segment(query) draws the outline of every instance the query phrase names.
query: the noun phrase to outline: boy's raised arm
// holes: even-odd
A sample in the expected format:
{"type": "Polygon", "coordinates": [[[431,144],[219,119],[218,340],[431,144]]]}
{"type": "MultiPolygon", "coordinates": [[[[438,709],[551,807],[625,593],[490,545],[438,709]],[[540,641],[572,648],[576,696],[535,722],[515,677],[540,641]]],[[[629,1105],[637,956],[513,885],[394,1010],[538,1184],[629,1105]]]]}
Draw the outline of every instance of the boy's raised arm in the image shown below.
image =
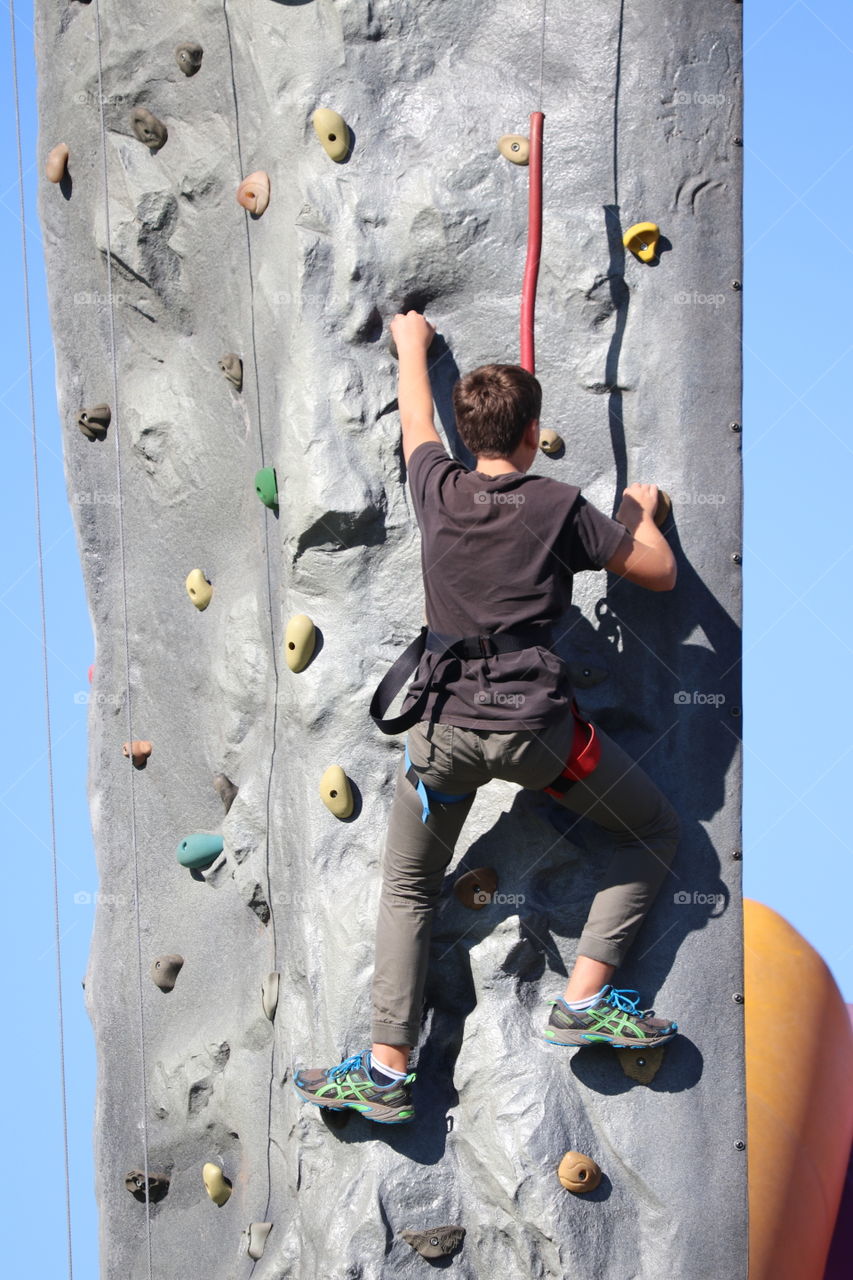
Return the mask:
{"type": "Polygon", "coordinates": [[[635,483],[624,490],[623,499],[615,518],[627,528],[632,540],[625,540],[607,563],[606,569],[638,585],[654,591],[670,591],[675,586],[677,571],[675,558],[669,545],[654,522],[654,514],[657,503],[658,490],[656,485],[635,483]]]}
{"type": "Polygon", "coordinates": [[[433,402],[427,367],[427,352],[436,330],[420,313],[411,311],[395,316],[391,323],[391,332],[397,347],[399,365],[398,388],[398,404],[401,421],[404,462],[408,465],[410,456],[418,445],[430,441],[442,443],[434,427],[433,402]]]}

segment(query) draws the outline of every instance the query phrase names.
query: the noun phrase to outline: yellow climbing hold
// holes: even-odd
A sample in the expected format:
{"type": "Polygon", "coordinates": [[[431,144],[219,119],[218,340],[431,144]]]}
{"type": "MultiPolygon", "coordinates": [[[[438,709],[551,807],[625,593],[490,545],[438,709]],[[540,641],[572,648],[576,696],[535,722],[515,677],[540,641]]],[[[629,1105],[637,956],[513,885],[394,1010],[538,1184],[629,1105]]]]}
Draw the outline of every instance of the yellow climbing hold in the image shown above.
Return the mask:
{"type": "Polygon", "coordinates": [[[655,258],[657,246],[660,236],[660,228],[654,222],[642,222],[632,226],[624,233],[623,244],[642,261],[649,262],[655,258]]]}
{"type": "Polygon", "coordinates": [[[505,158],[517,165],[529,165],[530,145],[527,136],[510,134],[501,136],[498,142],[498,150],[505,158]]]}
{"type": "Polygon", "coordinates": [[[320,794],[325,804],[336,817],[344,819],[352,815],[354,804],[349,781],[343,769],[338,765],[333,765],[328,767],[320,780],[320,794]]]}
{"type": "Polygon", "coordinates": [[[299,614],[291,618],[287,625],[284,644],[284,656],[289,669],[294,672],[299,672],[307,666],[314,652],[316,636],[313,621],[306,614],[299,614]]]}
{"type": "Polygon", "coordinates": [[[349,129],[342,116],[336,111],[326,108],[317,108],[312,115],[312,123],[318,137],[326,152],[332,160],[339,163],[345,159],[350,149],[350,134],[349,129]]]}
{"type": "Polygon", "coordinates": [[[563,1157],[558,1167],[558,1178],[563,1187],[575,1193],[584,1193],[595,1189],[601,1181],[602,1171],[595,1161],[590,1157],[576,1151],[569,1151],[563,1157]]]}
{"type": "Polygon", "coordinates": [[[212,596],[212,586],[200,569],[192,570],[186,580],[186,589],[196,608],[201,611],[205,610],[209,604],[212,596]]]}
{"type": "Polygon", "coordinates": [[[564,443],[562,437],[552,428],[544,428],[540,430],[539,443],[540,449],[549,456],[558,454],[563,448],[564,443]]]}
{"type": "Polygon", "coordinates": [[[225,1176],[223,1171],[216,1163],[208,1162],[203,1167],[202,1174],[205,1188],[209,1196],[217,1206],[223,1206],[231,1196],[232,1184],[225,1176]]]}

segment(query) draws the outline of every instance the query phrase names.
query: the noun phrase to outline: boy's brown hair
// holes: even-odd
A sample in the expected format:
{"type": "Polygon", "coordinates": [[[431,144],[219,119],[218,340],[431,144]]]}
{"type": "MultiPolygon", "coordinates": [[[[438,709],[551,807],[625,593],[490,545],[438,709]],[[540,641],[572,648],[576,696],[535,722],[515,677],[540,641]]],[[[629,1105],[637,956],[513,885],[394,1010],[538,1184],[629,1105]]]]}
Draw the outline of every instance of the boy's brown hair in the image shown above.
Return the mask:
{"type": "Polygon", "coordinates": [[[520,444],[526,425],[540,416],[542,392],[537,378],[519,365],[489,364],[477,368],[462,377],[453,387],[452,396],[457,428],[464,443],[472,454],[488,458],[508,457],[520,444]]]}

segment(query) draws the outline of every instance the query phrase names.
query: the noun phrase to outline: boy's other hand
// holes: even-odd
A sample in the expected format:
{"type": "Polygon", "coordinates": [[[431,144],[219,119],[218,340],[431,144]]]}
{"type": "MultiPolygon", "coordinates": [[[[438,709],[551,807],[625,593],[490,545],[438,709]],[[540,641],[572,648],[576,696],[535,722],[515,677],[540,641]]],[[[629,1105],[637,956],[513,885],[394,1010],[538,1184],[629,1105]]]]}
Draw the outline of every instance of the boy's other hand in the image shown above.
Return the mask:
{"type": "Polygon", "coordinates": [[[396,314],[390,324],[391,333],[399,354],[406,350],[412,350],[427,351],[435,334],[435,327],[421,314],[415,311],[410,311],[404,314],[400,313],[396,314]]]}
{"type": "Polygon", "coordinates": [[[629,528],[634,528],[643,516],[648,516],[653,521],[658,501],[658,488],[656,484],[633,483],[623,491],[623,498],[615,518],[629,528]]]}

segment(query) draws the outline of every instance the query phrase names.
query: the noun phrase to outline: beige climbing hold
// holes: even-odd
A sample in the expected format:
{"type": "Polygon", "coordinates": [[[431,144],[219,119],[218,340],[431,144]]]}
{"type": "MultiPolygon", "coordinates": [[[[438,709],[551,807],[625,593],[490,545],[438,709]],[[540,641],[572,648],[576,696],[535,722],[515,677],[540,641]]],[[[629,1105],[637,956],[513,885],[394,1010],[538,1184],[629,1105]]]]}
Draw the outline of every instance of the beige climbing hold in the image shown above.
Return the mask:
{"type": "Polygon", "coordinates": [[[550,456],[558,454],[564,448],[564,442],[562,437],[552,428],[544,428],[540,430],[539,441],[539,446],[542,452],[550,456]]]}
{"type": "Polygon", "coordinates": [[[248,1239],[247,1246],[248,1256],[254,1260],[258,1260],[262,1257],[267,1238],[272,1228],[272,1223],[251,1223],[246,1232],[248,1239]]]}
{"type": "Polygon", "coordinates": [[[77,422],[80,431],[91,441],[104,440],[111,421],[111,410],[108,404],[99,404],[89,408],[81,410],[78,415],[77,422]]]}
{"type": "Polygon", "coordinates": [[[202,1174],[204,1185],[208,1195],[219,1208],[224,1205],[230,1197],[232,1189],[232,1184],[219,1166],[212,1162],[206,1162],[203,1167],[202,1174]]]}
{"type": "Polygon", "coordinates": [[[183,957],[177,954],[157,957],[154,961],[151,968],[151,977],[155,984],[164,992],[171,992],[174,987],[179,973],[184,963],[183,957]]]}
{"type": "Polygon", "coordinates": [[[270,1021],[274,1021],[279,997],[280,976],[279,972],[270,972],[262,984],[262,1004],[265,1015],[270,1021]]]}
{"type": "Polygon", "coordinates": [[[203,612],[208,606],[212,596],[212,586],[200,569],[194,569],[187,577],[185,585],[189,595],[196,608],[203,612]]]}
{"type": "Polygon", "coordinates": [[[529,138],[523,135],[508,134],[501,137],[498,142],[498,149],[505,158],[517,165],[528,165],[530,152],[529,138]]]}
{"type": "Polygon", "coordinates": [[[304,614],[299,614],[291,618],[287,625],[284,643],[284,654],[287,665],[292,672],[300,672],[307,666],[314,652],[316,638],[315,627],[311,618],[304,614]]]}
{"type": "Polygon", "coordinates": [[[657,245],[660,237],[660,230],[657,224],[650,222],[642,222],[632,226],[623,234],[623,244],[638,258],[644,262],[650,262],[655,258],[657,245]]]}
{"type": "Polygon", "coordinates": [[[459,1248],[466,1234],[465,1228],[455,1225],[446,1225],[420,1231],[404,1230],[399,1233],[402,1238],[424,1258],[437,1258],[449,1256],[459,1248]]]}
{"type": "Polygon", "coordinates": [[[158,150],[166,143],[168,136],[166,125],[151,112],[143,107],[136,107],[131,114],[131,127],[135,136],[153,152],[158,150]]]}
{"type": "Polygon", "coordinates": [[[563,1187],[575,1193],[584,1193],[595,1189],[601,1181],[602,1171],[595,1161],[580,1152],[569,1151],[563,1157],[558,1167],[558,1174],[559,1180],[563,1187]]]}
{"type": "Polygon", "coordinates": [[[53,183],[59,183],[65,177],[69,155],[69,149],[66,144],[60,143],[49,152],[45,164],[45,176],[53,183]]]}
{"type": "Polygon", "coordinates": [[[151,742],[140,740],[135,740],[132,742],[125,742],[122,747],[124,758],[131,758],[134,766],[138,769],[144,768],[153,750],[153,746],[151,742]]]}
{"type": "Polygon", "coordinates": [[[672,502],[668,493],[664,490],[659,488],[656,507],[654,515],[654,522],[658,528],[662,528],[672,513],[672,502]]]}
{"type": "Polygon", "coordinates": [[[666,1049],[665,1045],[641,1050],[617,1050],[617,1056],[624,1072],[629,1077],[643,1084],[650,1084],[656,1075],[663,1061],[666,1049]]]}
{"type": "Polygon", "coordinates": [[[242,359],[236,353],[227,353],[218,360],[219,367],[229,382],[239,391],[242,389],[243,375],[243,366],[242,359]]]}
{"type": "Polygon", "coordinates": [[[259,216],[263,214],[268,206],[270,197],[270,177],[265,171],[256,171],[245,178],[238,187],[236,197],[239,204],[253,214],[259,216]]]}
{"type": "Polygon", "coordinates": [[[325,804],[336,817],[343,819],[349,817],[353,811],[354,805],[349,781],[343,769],[338,765],[333,765],[328,767],[320,780],[320,794],[325,804]]]}
{"type": "Polygon", "coordinates": [[[492,896],[496,891],[498,886],[498,879],[495,870],[489,867],[484,867],[471,870],[458,877],[453,886],[454,895],[465,907],[475,910],[479,910],[490,903],[492,896]]]}
{"type": "Polygon", "coordinates": [[[342,116],[336,111],[326,108],[317,108],[312,115],[312,123],[318,137],[326,152],[333,161],[340,162],[345,159],[349,152],[351,139],[349,129],[342,116]]]}

